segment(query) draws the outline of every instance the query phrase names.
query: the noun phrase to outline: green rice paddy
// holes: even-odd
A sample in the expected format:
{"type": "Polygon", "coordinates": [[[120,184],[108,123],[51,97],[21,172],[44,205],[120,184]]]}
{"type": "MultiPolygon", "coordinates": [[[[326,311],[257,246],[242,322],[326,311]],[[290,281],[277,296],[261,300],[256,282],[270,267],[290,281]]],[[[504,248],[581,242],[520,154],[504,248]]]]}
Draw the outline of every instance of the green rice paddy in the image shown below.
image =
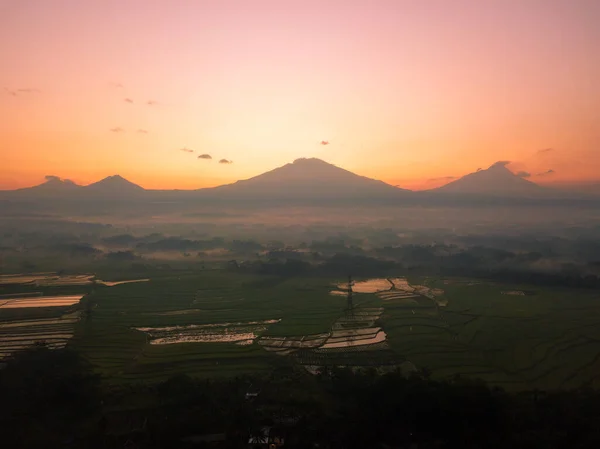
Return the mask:
{"type": "MultiPolygon", "coordinates": [[[[591,290],[545,289],[451,279],[409,279],[410,284],[442,289],[445,302],[425,297],[384,299],[372,293],[355,293],[355,310],[383,308],[383,312],[374,325],[382,328],[387,338],[383,344],[327,349],[303,349],[287,356],[267,350],[257,341],[241,344],[222,342],[172,343],[180,332],[228,332],[228,325],[252,330],[255,322],[270,322],[259,330],[257,336],[297,339],[331,332],[336,322],[345,316],[346,298],[329,294],[332,286],[344,279],[310,278],[282,278],[246,275],[224,271],[209,271],[203,273],[157,277],[145,282],[87,288],[80,320],[74,326],[74,335],[67,344],[83,354],[108,383],[139,382],[156,382],[177,374],[210,377],[268,373],[281,364],[365,366],[387,366],[409,361],[419,368],[426,368],[436,379],[459,375],[479,378],[510,390],[570,388],[585,385],[600,387],[600,295],[591,290]],[[137,328],[172,328],[171,344],[155,344],[148,333],[137,328]],[[525,295],[508,295],[507,291],[527,291],[525,295]]],[[[31,308],[21,312],[0,310],[0,323],[58,317],[72,309],[47,311],[31,308]]],[[[60,329],[42,328],[44,332],[65,332],[65,324],[59,323],[60,329]]],[[[77,288],[60,286],[70,293],[77,288]]]]}

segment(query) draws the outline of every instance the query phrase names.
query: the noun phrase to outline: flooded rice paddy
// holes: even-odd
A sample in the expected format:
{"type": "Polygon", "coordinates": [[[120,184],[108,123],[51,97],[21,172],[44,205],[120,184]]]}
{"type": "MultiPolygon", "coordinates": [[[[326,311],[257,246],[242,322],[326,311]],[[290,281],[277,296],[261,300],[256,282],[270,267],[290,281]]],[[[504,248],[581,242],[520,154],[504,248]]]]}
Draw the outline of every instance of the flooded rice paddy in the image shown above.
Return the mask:
{"type": "MultiPolygon", "coordinates": [[[[445,293],[442,289],[432,288],[421,285],[410,285],[406,278],[375,278],[354,282],[352,287],[353,293],[373,293],[383,300],[404,300],[424,296],[437,302],[439,306],[444,306],[448,304],[446,299],[437,299],[445,293]]],[[[336,285],[337,289],[330,291],[330,294],[336,296],[347,296],[347,284],[341,283],[336,285]]]]}
{"type": "Polygon", "coordinates": [[[56,273],[44,273],[26,274],[20,274],[0,275],[0,285],[25,285],[48,286],[61,286],[84,285],[93,284],[95,275],[91,274],[75,275],[59,275],[56,273]]]}
{"type": "Polygon", "coordinates": [[[210,324],[178,326],[134,328],[147,334],[151,345],[160,345],[182,343],[223,343],[252,344],[257,337],[265,331],[269,325],[279,322],[281,320],[265,320],[261,321],[210,324]]]}
{"type": "Polygon", "coordinates": [[[203,312],[203,310],[199,309],[185,309],[181,310],[178,310],[163,312],[144,313],[144,315],[161,316],[177,316],[184,315],[195,314],[203,312]]]}
{"type": "Polygon", "coordinates": [[[51,349],[61,348],[65,347],[74,334],[75,325],[80,319],[80,311],[65,313],[59,308],[75,307],[86,293],[62,295],[44,295],[47,287],[86,286],[95,283],[95,274],[60,275],[54,272],[40,272],[42,273],[0,275],[0,286],[10,287],[9,291],[19,286],[23,286],[30,290],[32,286],[40,290],[17,293],[7,293],[0,296],[0,311],[27,309],[27,319],[10,319],[15,314],[8,314],[4,317],[9,319],[0,322],[0,359],[7,357],[19,351],[40,343],[51,349]]]}
{"type": "Polygon", "coordinates": [[[18,297],[10,299],[7,299],[0,301],[0,309],[32,308],[61,307],[70,306],[79,302],[84,295],[80,294],[78,295],[58,296],[18,297]]]}
{"type": "Polygon", "coordinates": [[[111,287],[114,286],[125,284],[134,283],[144,282],[148,282],[151,280],[149,279],[137,279],[133,280],[112,281],[106,281],[98,280],[94,281],[99,284],[111,287]]]}
{"type": "MultiPolygon", "coordinates": [[[[360,334],[359,333],[346,335],[343,337],[337,337],[333,336],[321,347],[322,349],[339,348],[344,348],[360,346],[369,345],[385,342],[386,338],[386,334],[383,330],[379,329],[376,333],[360,334]]],[[[370,331],[373,329],[367,329],[370,331]]]]}
{"type": "Polygon", "coordinates": [[[0,359],[8,356],[16,351],[21,350],[41,342],[50,348],[61,348],[65,347],[68,341],[73,335],[75,323],[81,318],[79,312],[74,312],[55,318],[37,319],[14,321],[8,321],[0,323],[0,359]]]}
{"type": "MultiPolygon", "coordinates": [[[[362,281],[355,281],[352,286],[353,292],[358,293],[374,293],[382,291],[390,290],[394,285],[387,279],[383,278],[375,278],[362,281]]],[[[347,288],[347,284],[341,283],[336,286],[342,290],[347,288]]]]}
{"type": "Polygon", "coordinates": [[[151,279],[139,279],[115,281],[104,281],[96,278],[95,274],[60,275],[54,272],[42,272],[44,273],[22,274],[16,274],[0,275],[0,285],[32,285],[44,287],[71,286],[81,286],[94,284],[98,284],[110,287],[130,283],[147,282],[151,279]]]}
{"type": "Polygon", "coordinates": [[[336,296],[345,296],[347,295],[347,291],[336,290],[332,290],[330,293],[331,295],[336,296]]]}
{"type": "Polygon", "coordinates": [[[281,355],[288,355],[300,350],[312,350],[360,347],[367,349],[380,349],[382,345],[376,346],[368,346],[386,342],[386,333],[375,324],[383,312],[383,308],[358,308],[341,317],[333,323],[331,331],[325,334],[317,334],[302,336],[280,337],[262,337],[257,342],[266,350],[281,355]]]}
{"type": "Polygon", "coordinates": [[[258,340],[258,342],[265,350],[276,353],[280,355],[286,355],[298,349],[314,349],[322,346],[329,337],[330,333],[324,333],[305,336],[289,337],[263,337],[258,340]]]}

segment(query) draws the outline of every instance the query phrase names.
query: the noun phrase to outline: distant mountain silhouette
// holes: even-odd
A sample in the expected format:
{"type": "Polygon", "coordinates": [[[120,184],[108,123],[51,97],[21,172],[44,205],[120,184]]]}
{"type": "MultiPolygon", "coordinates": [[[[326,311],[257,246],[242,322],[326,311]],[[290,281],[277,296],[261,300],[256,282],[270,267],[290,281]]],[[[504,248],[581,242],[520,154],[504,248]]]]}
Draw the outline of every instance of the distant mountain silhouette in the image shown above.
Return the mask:
{"type": "Polygon", "coordinates": [[[110,195],[122,194],[139,193],[145,191],[142,187],[127,180],[119,175],[113,175],[84,187],[86,191],[91,192],[110,195]]]}
{"type": "Polygon", "coordinates": [[[58,195],[73,194],[81,189],[83,187],[67,179],[62,179],[55,176],[48,176],[46,181],[44,183],[31,187],[18,189],[13,192],[20,195],[45,196],[53,196],[58,195]]]}
{"type": "Polygon", "coordinates": [[[497,202],[503,198],[513,203],[522,199],[529,201],[566,200],[575,199],[599,201],[599,196],[580,192],[542,187],[515,174],[506,168],[504,163],[497,163],[484,170],[477,171],[439,188],[421,192],[415,192],[393,186],[381,181],[358,175],[317,158],[303,158],[248,179],[217,187],[192,190],[147,190],[118,175],[110,176],[87,186],[80,186],[71,181],[52,176],[47,177],[47,181],[37,186],[11,191],[0,191],[0,199],[44,199],[88,200],[143,201],[171,204],[174,210],[186,201],[206,201],[206,204],[223,202],[244,204],[255,201],[272,205],[286,204],[291,201],[306,204],[371,204],[377,202],[381,204],[397,204],[398,199],[404,204],[420,205],[425,204],[447,205],[452,204],[489,204],[490,198],[497,202]]]}
{"type": "Polygon", "coordinates": [[[516,175],[507,168],[504,163],[496,163],[489,167],[489,168],[468,174],[459,179],[437,188],[429,191],[439,193],[477,195],[537,197],[549,195],[553,193],[553,189],[545,188],[516,175]]]}
{"type": "Polygon", "coordinates": [[[4,194],[11,193],[23,197],[41,197],[74,198],[84,198],[88,196],[95,197],[101,196],[102,197],[112,196],[117,197],[126,197],[145,192],[143,188],[129,181],[118,175],[114,175],[103,179],[95,183],[85,186],[78,185],[69,180],[51,176],[43,183],[32,187],[19,189],[14,191],[5,191],[4,194]]]}
{"type": "Polygon", "coordinates": [[[301,158],[285,165],[249,179],[241,180],[231,184],[216,187],[210,190],[218,195],[249,197],[265,197],[317,199],[325,197],[349,198],[382,197],[395,197],[410,191],[398,188],[381,181],[358,175],[317,158],[301,158]]]}

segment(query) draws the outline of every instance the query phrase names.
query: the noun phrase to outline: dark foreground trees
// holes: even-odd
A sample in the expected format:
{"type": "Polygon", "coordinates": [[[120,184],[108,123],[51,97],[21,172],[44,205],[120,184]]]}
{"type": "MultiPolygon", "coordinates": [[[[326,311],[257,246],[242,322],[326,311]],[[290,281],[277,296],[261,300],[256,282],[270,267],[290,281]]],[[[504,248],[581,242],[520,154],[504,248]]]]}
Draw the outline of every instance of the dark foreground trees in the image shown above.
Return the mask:
{"type": "Polygon", "coordinates": [[[101,400],[98,387],[98,378],[92,374],[90,368],[78,354],[69,350],[51,350],[41,343],[10,358],[0,371],[0,422],[2,447],[21,448],[64,447],[71,443],[87,438],[92,432],[97,420],[101,400]]]}
{"type": "Polygon", "coordinates": [[[68,350],[50,350],[41,346],[18,354],[0,370],[0,428],[2,432],[2,448],[115,448],[126,447],[149,448],[206,447],[246,448],[249,434],[268,426],[285,438],[285,448],[364,449],[369,448],[600,448],[600,395],[597,391],[582,389],[573,391],[508,393],[474,380],[459,378],[443,381],[430,380],[426,375],[406,378],[398,371],[379,376],[374,369],[356,372],[346,369],[331,369],[316,376],[310,375],[299,367],[281,367],[265,378],[240,377],[235,379],[201,380],[180,375],[158,385],[145,384],[114,386],[100,383],[80,356],[68,350]],[[248,398],[246,392],[251,390],[260,394],[248,398]]]}

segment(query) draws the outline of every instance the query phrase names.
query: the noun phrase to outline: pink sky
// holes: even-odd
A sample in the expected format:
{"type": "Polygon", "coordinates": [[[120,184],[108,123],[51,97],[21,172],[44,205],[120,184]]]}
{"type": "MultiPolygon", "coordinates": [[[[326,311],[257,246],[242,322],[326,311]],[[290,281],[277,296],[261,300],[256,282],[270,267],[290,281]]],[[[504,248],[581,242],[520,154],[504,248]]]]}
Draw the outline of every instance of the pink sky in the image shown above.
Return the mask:
{"type": "Polygon", "coordinates": [[[6,0],[0,4],[0,53],[3,59],[0,82],[0,188],[15,188],[40,183],[46,175],[59,175],[85,184],[116,172],[148,188],[194,188],[215,185],[253,176],[301,157],[319,157],[357,173],[411,188],[428,188],[501,160],[512,160],[511,169],[530,172],[535,182],[577,182],[600,178],[600,50],[600,2],[595,0],[402,1],[302,0],[127,1],[6,0]],[[213,160],[196,159],[202,153],[212,154],[213,160]],[[233,164],[218,164],[221,158],[232,160],[233,164]]]}

